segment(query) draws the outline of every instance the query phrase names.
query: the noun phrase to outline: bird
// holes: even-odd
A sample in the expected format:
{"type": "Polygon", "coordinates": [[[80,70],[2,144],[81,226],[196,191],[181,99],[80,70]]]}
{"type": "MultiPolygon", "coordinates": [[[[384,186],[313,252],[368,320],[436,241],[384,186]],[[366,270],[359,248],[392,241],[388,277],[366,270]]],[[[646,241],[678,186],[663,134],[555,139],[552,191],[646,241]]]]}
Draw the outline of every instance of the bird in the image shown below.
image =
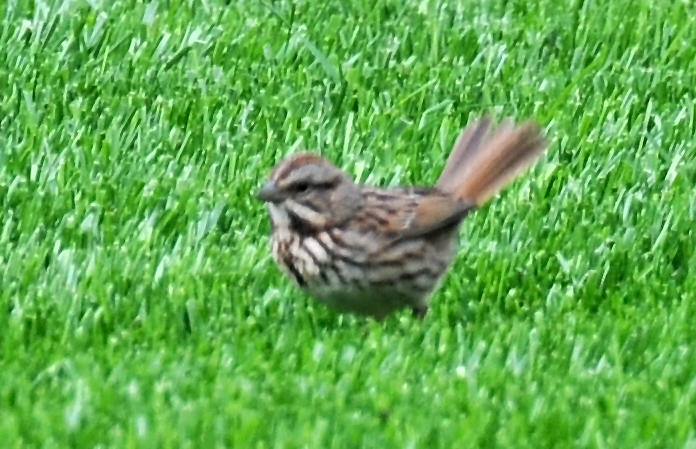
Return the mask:
{"type": "Polygon", "coordinates": [[[290,156],[275,165],[266,184],[257,192],[257,198],[266,204],[271,223],[270,246],[272,257],[283,272],[304,292],[337,311],[367,316],[380,320],[401,309],[409,309],[420,319],[426,315],[431,297],[456,257],[460,225],[466,216],[484,204],[537,161],[548,145],[537,124],[529,120],[519,125],[509,118],[496,125],[491,118],[484,116],[471,123],[459,135],[434,187],[380,187],[357,184],[350,176],[324,157],[310,152],[301,152],[290,156]]]}

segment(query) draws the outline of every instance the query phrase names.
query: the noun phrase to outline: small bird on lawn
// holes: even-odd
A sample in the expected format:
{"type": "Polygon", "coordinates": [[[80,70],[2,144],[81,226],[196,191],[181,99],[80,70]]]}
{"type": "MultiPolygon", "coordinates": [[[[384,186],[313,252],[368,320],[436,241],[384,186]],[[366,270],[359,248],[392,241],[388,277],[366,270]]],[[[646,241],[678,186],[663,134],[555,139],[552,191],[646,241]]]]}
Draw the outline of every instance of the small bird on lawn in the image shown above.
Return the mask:
{"type": "Polygon", "coordinates": [[[465,129],[458,138],[435,187],[413,187],[381,188],[356,184],[348,175],[319,155],[308,153],[295,154],[275,166],[267,183],[256,196],[267,204],[272,224],[271,249],[273,258],[284,272],[303,290],[320,301],[341,311],[352,312],[380,319],[401,308],[409,308],[420,318],[428,311],[429,299],[455,257],[460,223],[472,211],[483,204],[536,161],[547,145],[537,126],[532,123],[516,125],[509,119],[493,130],[489,118],[482,118],[465,129]]]}

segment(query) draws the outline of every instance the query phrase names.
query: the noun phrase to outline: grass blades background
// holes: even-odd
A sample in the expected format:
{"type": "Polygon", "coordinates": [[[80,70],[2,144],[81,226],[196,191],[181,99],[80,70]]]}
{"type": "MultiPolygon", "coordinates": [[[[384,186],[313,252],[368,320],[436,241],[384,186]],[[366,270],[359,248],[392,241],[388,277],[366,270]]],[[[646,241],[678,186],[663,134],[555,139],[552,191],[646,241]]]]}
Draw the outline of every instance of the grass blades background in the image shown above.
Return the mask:
{"type": "Polygon", "coordinates": [[[412,1],[380,0],[332,1],[7,1],[0,6],[0,430],[4,447],[298,447],[510,447],[646,447],[696,448],[696,254],[694,247],[696,160],[696,8],[692,1],[412,1]],[[267,246],[269,224],[264,209],[251,196],[275,162],[290,152],[309,147],[330,157],[361,181],[384,185],[433,183],[460,128],[482,113],[539,120],[553,141],[545,161],[463,225],[460,255],[423,323],[403,313],[381,323],[336,314],[315,303],[290,285],[272,264],[267,246]]]}

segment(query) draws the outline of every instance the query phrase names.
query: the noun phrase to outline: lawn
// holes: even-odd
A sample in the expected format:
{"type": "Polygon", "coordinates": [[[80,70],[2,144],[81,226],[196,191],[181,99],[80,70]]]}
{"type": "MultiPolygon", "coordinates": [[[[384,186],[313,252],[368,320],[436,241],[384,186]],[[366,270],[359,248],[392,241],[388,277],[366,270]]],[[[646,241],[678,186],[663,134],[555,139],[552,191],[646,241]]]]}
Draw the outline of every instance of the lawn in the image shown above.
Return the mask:
{"type": "Polygon", "coordinates": [[[696,6],[692,1],[490,0],[448,2],[380,0],[331,1],[54,1],[7,0],[0,5],[0,438],[3,448],[225,448],[455,448],[696,448],[696,93],[696,6]],[[422,322],[405,311],[381,323],[329,311],[292,286],[273,264],[268,250],[269,219],[253,195],[277,160],[306,147],[324,153],[361,182],[384,185],[433,184],[460,129],[482,113],[538,120],[552,142],[542,163],[463,223],[459,256],[422,322]]]}

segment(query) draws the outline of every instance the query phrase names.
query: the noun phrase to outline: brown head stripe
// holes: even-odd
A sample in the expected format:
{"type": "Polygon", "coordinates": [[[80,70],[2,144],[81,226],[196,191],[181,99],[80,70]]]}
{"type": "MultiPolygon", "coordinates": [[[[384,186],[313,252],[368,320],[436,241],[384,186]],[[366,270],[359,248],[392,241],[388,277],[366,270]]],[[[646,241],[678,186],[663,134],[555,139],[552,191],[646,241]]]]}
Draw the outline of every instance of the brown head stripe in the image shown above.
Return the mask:
{"type": "Polygon", "coordinates": [[[322,163],[326,161],[321,156],[310,153],[300,153],[293,156],[278,164],[271,174],[270,180],[277,181],[285,177],[294,170],[304,165],[316,163],[322,163]]]}

